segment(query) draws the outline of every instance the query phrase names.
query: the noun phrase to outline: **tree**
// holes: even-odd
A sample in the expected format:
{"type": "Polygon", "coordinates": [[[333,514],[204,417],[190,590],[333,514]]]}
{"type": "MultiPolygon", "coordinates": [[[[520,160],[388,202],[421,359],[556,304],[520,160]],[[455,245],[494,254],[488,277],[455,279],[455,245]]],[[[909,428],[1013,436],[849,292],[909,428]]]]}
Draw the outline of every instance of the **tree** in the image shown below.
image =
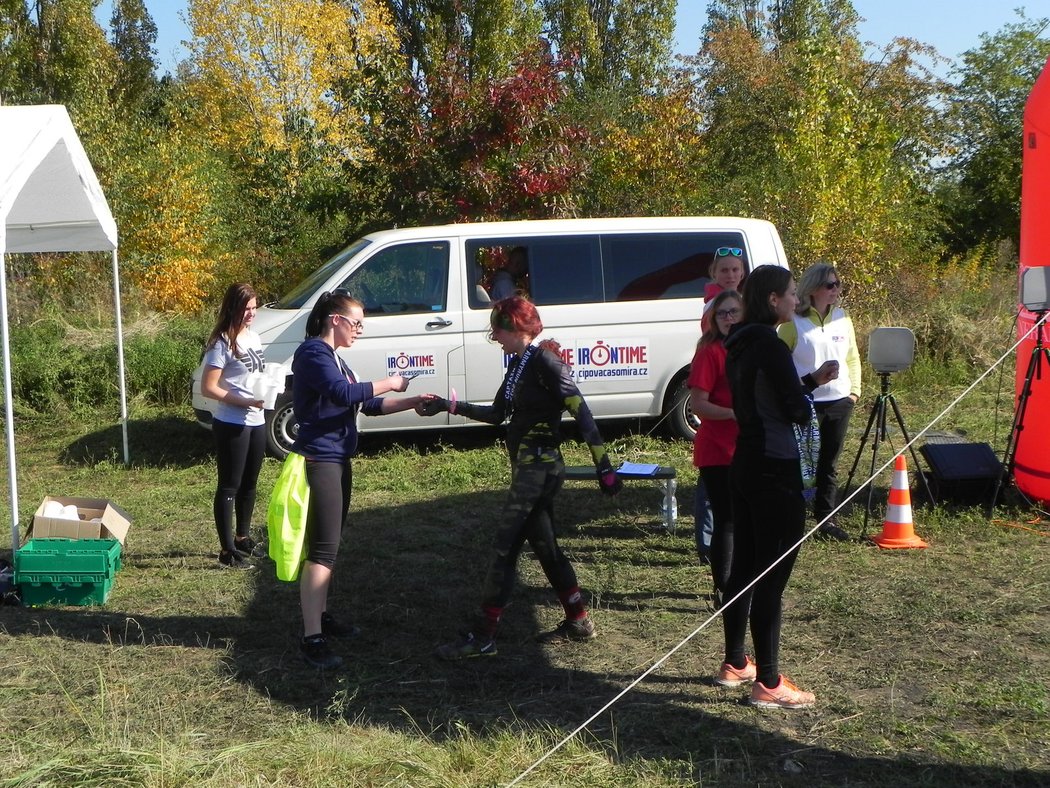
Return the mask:
{"type": "Polygon", "coordinates": [[[951,77],[956,81],[949,108],[951,155],[940,173],[939,201],[945,217],[944,238],[950,249],[958,253],[982,243],[992,245],[1001,240],[1011,240],[1014,249],[1018,248],[1020,227],[1020,194],[1024,106],[1031,88],[1050,54],[1050,40],[1043,36],[1050,22],[1046,19],[1030,20],[1019,10],[1019,20],[992,34],[981,34],[979,46],[964,53],[961,64],[952,70],[951,77]]]}
{"type": "Polygon", "coordinates": [[[120,62],[113,94],[114,102],[129,106],[137,105],[152,94],[158,84],[155,76],[156,64],[156,52],[155,47],[158,31],[142,0],[115,0],[110,23],[113,47],[120,62]]]}
{"type": "Polygon", "coordinates": [[[674,31],[676,0],[539,0],[549,27],[552,44],[560,54],[576,58],[575,78],[578,84],[597,89],[628,89],[635,92],[644,91],[652,86],[669,62],[674,31]]]}
{"type": "Polygon", "coordinates": [[[768,217],[779,225],[790,254],[803,267],[820,258],[833,260],[858,287],[851,300],[878,300],[889,275],[918,248],[928,249],[929,220],[921,220],[923,177],[937,151],[928,128],[939,85],[915,63],[913,42],[895,42],[880,63],[866,63],[855,32],[856,14],[847,0],[781,0],[768,16],[755,14],[752,2],[722,3],[706,32],[704,49],[694,63],[704,91],[705,141],[711,154],[712,170],[724,179],[718,190],[722,210],[768,217]]]}
{"type": "Polygon", "coordinates": [[[368,124],[379,167],[360,168],[355,175],[371,183],[366,193],[387,195],[384,204],[377,207],[381,223],[425,223],[471,219],[525,218],[572,214],[573,207],[568,198],[584,166],[581,154],[584,132],[559,110],[567,91],[564,79],[566,63],[553,57],[541,40],[520,56],[511,73],[505,77],[470,81],[464,77],[468,59],[453,51],[425,85],[418,79],[392,100],[381,123],[368,124]]]}

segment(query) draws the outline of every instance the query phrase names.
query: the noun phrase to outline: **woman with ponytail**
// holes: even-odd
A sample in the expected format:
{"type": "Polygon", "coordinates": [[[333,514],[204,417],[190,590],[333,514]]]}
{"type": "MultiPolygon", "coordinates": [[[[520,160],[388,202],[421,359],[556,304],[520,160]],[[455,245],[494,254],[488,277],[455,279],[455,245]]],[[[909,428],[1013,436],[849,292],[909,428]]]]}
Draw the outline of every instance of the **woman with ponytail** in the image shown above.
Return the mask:
{"type": "Polygon", "coordinates": [[[356,452],[358,437],[356,422],[358,411],[371,416],[403,411],[418,406],[422,397],[384,398],[381,394],[406,391],[410,380],[397,375],[362,383],[336,352],[351,347],[364,330],[363,305],[344,290],[322,293],[307,321],[306,339],[297,349],[293,358],[293,406],[300,430],[291,450],[306,457],[306,473],[310,491],[306,530],[307,555],[300,579],[300,600],[303,619],[302,657],[310,666],[322,669],[339,667],[343,660],[332,652],[327,639],[355,634],[357,628],[338,622],[327,610],[327,599],[343,527],[349,510],[352,484],[351,459],[356,452]]]}

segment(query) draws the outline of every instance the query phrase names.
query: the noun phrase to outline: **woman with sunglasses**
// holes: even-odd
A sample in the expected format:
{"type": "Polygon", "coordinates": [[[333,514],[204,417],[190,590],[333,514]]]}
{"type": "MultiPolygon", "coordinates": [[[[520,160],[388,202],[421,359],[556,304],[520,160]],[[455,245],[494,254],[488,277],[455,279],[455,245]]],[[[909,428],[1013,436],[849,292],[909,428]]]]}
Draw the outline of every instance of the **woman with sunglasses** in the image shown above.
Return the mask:
{"type": "Polygon", "coordinates": [[[516,295],[496,302],[490,314],[491,337],[511,359],[492,405],[485,406],[428,396],[416,411],[425,416],[444,411],[498,426],[507,420],[506,444],[511,461],[511,485],[494,538],[493,553],[483,588],[481,609],[474,624],[457,639],[438,647],[434,655],[447,661],[497,654],[495,635],[515,584],[518,558],[527,540],[563,606],[565,618],[555,629],[540,636],[540,642],[586,641],[596,637],[595,626],[588,615],[573,567],[557,542],[553,523],[554,498],[564,482],[564,463],[560,450],[562,413],[567,410],[575,418],[581,437],[588,446],[597,471],[596,478],[603,493],[615,495],[621,486],[589,409],[560,355],[558,343],[548,340],[532,344],[544,328],[534,304],[516,295]]]}
{"type": "Polygon", "coordinates": [[[841,277],[833,265],[822,262],[810,266],[803,274],[798,285],[799,304],[793,319],[778,327],[778,334],[791,350],[799,376],[811,372],[828,360],[836,360],[841,364],[838,378],[816,389],[813,396],[820,432],[820,448],[817,463],[813,514],[818,522],[825,520],[815,535],[826,540],[848,541],[850,536],[829,517],[837,505],[837,477],[836,466],[847,432],[849,420],[861,392],[861,362],[852,321],[839,304],[842,288],[841,277]]]}
{"type": "MultiPolygon", "coordinates": [[[[743,306],[739,292],[726,290],[716,296],[708,313],[712,318],[710,327],[703,332],[693,358],[687,383],[690,390],[690,407],[700,420],[693,446],[693,464],[698,470],[698,489],[703,486],[710,505],[713,523],[709,552],[716,606],[720,607],[729,573],[733,540],[729,480],[729,469],[738,432],[726,370],[726,352],[724,341],[733,325],[741,319],[743,306]]],[[[697,550],[702,553],[701,534],[697,528],[697,550]]]]}
{"type": "Polygon", "coordinates": [[[352,485],[351,459],[356,452],[358,437],[356,418],[359,411],[371,416],[413,409],[423,397],[385,398],[380,394],[406,391],[410,380],[397,375],[362,383],[336,352],[351,347],[364,330],[363,305],[346,291],[323,292],[308,317],[305,341],[296,349],[293,359],[293,407],[300,428],[291,450],[306,457],[306,474],[310,491],[306,531],[306,558],[300,578],[300,601],[303,620],[302,658],[312,667],[326,670],[340,666],[342,659],[331,651],[327,639],[356,634],[356,628],[336,620],[327,610],[328,593],[343,527],[349,510],[352,485]]]}

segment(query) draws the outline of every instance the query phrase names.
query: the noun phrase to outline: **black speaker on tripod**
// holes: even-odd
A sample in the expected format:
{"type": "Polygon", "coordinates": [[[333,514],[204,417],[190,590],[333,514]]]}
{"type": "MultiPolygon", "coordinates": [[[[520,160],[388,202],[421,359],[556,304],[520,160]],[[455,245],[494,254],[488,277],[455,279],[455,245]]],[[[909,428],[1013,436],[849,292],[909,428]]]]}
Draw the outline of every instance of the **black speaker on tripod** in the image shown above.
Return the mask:
{"type": "Polygon", "coordinates": [[[1003,465],[988,443],[927,442],[919,448],[929,468],[928,479],[932,494],[939,500],[953,500],[960,503],[976,504],[989,502],[1002,475],[1003,465]]]}

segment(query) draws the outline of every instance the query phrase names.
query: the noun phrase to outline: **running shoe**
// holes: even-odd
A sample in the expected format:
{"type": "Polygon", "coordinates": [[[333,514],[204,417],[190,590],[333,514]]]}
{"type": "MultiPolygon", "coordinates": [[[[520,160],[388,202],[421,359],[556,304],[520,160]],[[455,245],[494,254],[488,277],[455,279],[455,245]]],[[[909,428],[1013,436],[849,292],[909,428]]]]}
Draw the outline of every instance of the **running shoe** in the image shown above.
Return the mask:
{"type": "Polygon", "coordinates": [[[326,637],[322,634],[318,634],[302,638],[300,645],[300,653],[305,662],[312,667],[321,670],[338,668],[342,665],[343,659],[332,652],[328,645],[326,637]]]}
{"type": "Polygon", "coordinates": [[[496,643],[492,638],[485,640],[477,638],[473,633],[467,633],[456,640],[437,647],[434,653],[441,660],[454,661],[476,657],[497,655],[496,643]]]}
{"type": "Polygon", "coordinates": [[[218,554],[218,561],[220,569],[254,570],[255,566],[243,555],[235,550],[230,552],[222,551],[218,554]]]}
{"type": "Polygon", "coordinates": [[[814,538],[824,541],[839,541],[846,542],[850,541],[850,536],[845,530],[832,521],[830,521],[820,526],[814,535],[814,538]]]}
{"type": "Polygon", "coordinates": [[[737,668],[733,666],[728,662],[724,662],[714,679],[715,684],[725,687],[736,687],[744,683],[755,681],[757,673],[755,664],[750,657],[745,657],[746,663],[743,668],[737,668]]]}
{"type": "Polygon", "coordinates": [[[593,639],[597,636],[595,627],[589,615],[573,621],[565,619],[555,629],[537,636],[537,641],[541,643],[555,643],[573,641],[585,641],[593,639]]]}
{"type": "Polygon", "coordinates": [[[786,677],[781,674],[779,684],[772,689],[767,687],[761,682],[756,680],[753,685],[750,700],[751,705],[762,708],[774,708],[797,709],[815,705],[815,698],[814,694],[801,690],[797,687],[786,677]]]}
{"type": "Polygon", "coordinates": [[[266,555],[266,550],[265,546],[257,542],[249,536],[245,537],[235,537],[234,544],[236,551],[240,553],[245,557],[262,557],[266,555]]]}

